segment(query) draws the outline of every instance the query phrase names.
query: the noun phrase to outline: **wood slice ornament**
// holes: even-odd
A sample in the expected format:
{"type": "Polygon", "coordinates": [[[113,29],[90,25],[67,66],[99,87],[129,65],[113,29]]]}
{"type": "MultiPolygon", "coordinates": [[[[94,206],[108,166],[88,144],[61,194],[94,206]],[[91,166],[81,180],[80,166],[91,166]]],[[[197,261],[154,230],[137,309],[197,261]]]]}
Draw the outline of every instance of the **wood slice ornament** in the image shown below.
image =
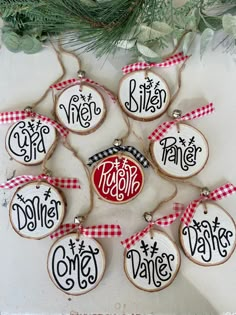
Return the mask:
{"type": "Polygon", "coordinates": [[[150,143],[150,149],[151,155],[155,163],[158,167],[161,172],[175,178],[188,178],[193,176],[200,172],[204,167],[207,162],[209,154],[209,149],[208,144],[205,138],[201,132],[195,128],[187,124],[179,123],[178,125],[170,129],[161,140],[150,143]]]}
{"type": "Polygon", "coordinates": [[[10,221],[15,231],[22,237],[34,239],[41,239],[48,236],[60,226],[64,218],[66,205],[65,199],[60,190],[52,185],[42,181],[43,182],[32,182],[18,188],[11,200],[9,210],[10,221]]]}
{"type": "Polygon", "coordinates": [[[86,237],[81,234],[78,239],[78,233],[70,233],[57,240],[52,246],[49,253],[47,262],[48,272],[53,283],[61,290],[67,294],[74,295],[79,295],[84,294],[95,288],[98,285],[102,278],[105,270],[105,256],[102,247],[95,239],[86,237]]]}
{"type": "Polygon", "coordinates": [[[137,196],[141,191],[143,187],[144,179],[144,175],[142,169],[138,163],[133,159],[126,155],[122,154],[123,155],[117,154],[108,157],[99,162],[94,168],[92,175],[92,183],[95,190],[98,195],[104,200],[113,203],[125,203],[131,200],[137,196]]]}
{"type": "Polygon", "coordinates": [[[163,289],[170,285],[174,280],[178,272],[180,265],[180,254],[178,249],[174,242],[169,237],[166,233],[153,229],[152,231],[144,236],[129,249],[124,251],[124,270],[129,280],[138,288],[145,291],[152,292],[158,291],[163,289]]]}
{"type": "Polygon", "coordinates": [[[166,83],[163,78],[162,78],[154,72],[149,70],[142,70],[140,71],[136,71],[128,74],[123,77],[120,82],[118,96],[120,105],[124,112],[130,117],[137,120],[146,121],[150,121],[155,119],[163,114],[167,109],[170,102],[170,92],[168,87],[166,83]]]}
{"type": "Polygon", "coordinates": [[[5,143],[6,149],[9,154],[13,159],[22,164],[29,165],[36,165],[42,163],[45,157],[48,152],[53,146],[56,140],[57,135],[56,130],[53,126],[45,122],[41,119],[31,117],[33,118],[27,118],[23,120],[18,121],[10,127],[6,135],[5,143]]]}
{"type": "Polygon", "coordinates": [[[231,256],[235,249],[236,241],[236,230],[235,223],[231,216],[226,211],[216,204],[208,202],[204,203],[200,203],[197,207],[191,222],[189,225],[181,224],[179,233],[181,245],[186,256],[195,263],[204,266],[212,266],[221,264],[227,261],[231,256]]]}

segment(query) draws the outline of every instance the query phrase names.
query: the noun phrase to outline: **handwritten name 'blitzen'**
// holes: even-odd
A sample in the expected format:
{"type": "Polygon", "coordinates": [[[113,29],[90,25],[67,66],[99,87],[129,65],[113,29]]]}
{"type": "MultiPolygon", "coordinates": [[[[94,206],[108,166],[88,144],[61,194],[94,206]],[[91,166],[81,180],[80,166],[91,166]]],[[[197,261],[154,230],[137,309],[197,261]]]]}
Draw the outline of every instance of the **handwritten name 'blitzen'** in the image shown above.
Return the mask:
{"type": "Polygon", "coordinates": [[[128,200],[133,197],[139,193],[142,187],[143,183],[143,178],[142,173],[139,166],[132,160],[124,157],[120,158],[116,156],[112,156],[114,157],[109,157],[101,162],[96,168],[94,175],[94,183],[97,190],[100,195],[104,198],[111,201],[118,202],[123,202],[128,200]]]}

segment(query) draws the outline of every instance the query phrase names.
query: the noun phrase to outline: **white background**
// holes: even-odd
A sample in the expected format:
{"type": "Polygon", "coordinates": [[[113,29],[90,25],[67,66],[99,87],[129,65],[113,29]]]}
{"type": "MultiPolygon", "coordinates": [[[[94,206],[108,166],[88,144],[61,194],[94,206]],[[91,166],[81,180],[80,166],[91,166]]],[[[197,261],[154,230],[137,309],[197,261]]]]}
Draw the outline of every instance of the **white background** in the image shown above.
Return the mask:
{"type": "MultiPolygon", "coordinates": [[[[91,313],[104,314],[221,314],[236,311],[235,291],[236,287],[236,256],[235,252],[228,262],[220,266],[207,268],[196,265],[187,259],[181,250],[182,262],[179,274],[171,286],[159,293],[148,293],[137,289],[128,281],[123,270],[123,250],[119,239],[102,239],[101,243],[106,254],[107,264],[104,278],[96,289],[83,296],[71,297],[58,290],[50,280],[46,268],[47,255],[52,242],[49,238],[38,241],[23,239],[13,231],[9,221],[8,205],[13,192],[0,190],[0,247],[1,251],[0,274],[0,309],[1,313],[68,314],[73,311],[79,314],[91,313]]],[[[236,185],[235,157],[236,153],[236,55],[222,53],[222,47],[206,53],[200,62],[198,41],[184,71],[181,93],[171,108],[179,108],[185,112],[213,101],[216,108],[216,114],[195,121],[191,124],[200,129],[208,140],[210,149],[210,158],[204,170],[190,181],[213,189],[229,180],[236,185]]],[[[34,55],[14,54],[2,47],[0,51],[0,111],[23,109],[36,100],[61,73],[54,51],[50,48],[46,48],[41,52],[34,55]]],[[[129,204],[117,205],[109,204],[95,197],[95,207],[86,224],[118,223],[122,226],[124,238],[146,227],[141,215],[146,211],[152,210],[157,203],[173,191],[173,185],[156,176],[151,168],[145,171],[145,185],[141,194],[129,204]]],[[[87,181],[81,165],[60,143],[48,164],[56,176],[78,176],[81,182],[82,189],[78,191],[64,190],[68,203],[68,207],[65,222],[72,222],[75,215],[83,213],[88,206],[89,199],[87,181]]],[[[115,138],[122,137],[127,130],[118,106],[110,102],[107,97],[108,114],[104,123],[96,132],[86,136],[70,135],[73,144],[85,160],[91,155],[110,146],[115,138]]],[[[123,76],[120,69],[130,60],[128,53],[120,52],[113,57],[97,60],[94,55],[81,55],[83,68],[89,77],[117,92],[119,79],[123,76]]],[[[0,139],[0,181],[3,182],[16,171],[15,175],[26,174],[37,174],[41,172],[40,166],[27,167],[10,160],[4,146],[5,136],[8,126],[1,126],[0,139]]],[[[144,140],[147,149],[148,145],[147,135],[159,124],[167,119],[166,114],[156,121],[143,123],[131,120],[132,127],[144,140]]],[[[178,184],[179,191],[175,201],[187,203],[198,196],[198,191],[186,185],[178,184]]],[[[176,67],[157,70],[167,81],[172,92],[176,85],[176,67]]],[[[236,195],[219,202],[235,219],[236,216],[236,195]]],[[[64,61],[67,71],[67,78],[74,77],[78,69],[73,58],[66,54],[64,61]]],[[[36,110],[40,113],[50,115],[53,105],[51,96],[36,110]]],[[[178,243],[178,221],[165,230],[178,243]]],[[[132,135],[126,144],[134,145],[142,151],[142,144],[132,135]]],[[[158,215],[166,214],[171,211],[171,202],[159,210],[158,215]]]]}

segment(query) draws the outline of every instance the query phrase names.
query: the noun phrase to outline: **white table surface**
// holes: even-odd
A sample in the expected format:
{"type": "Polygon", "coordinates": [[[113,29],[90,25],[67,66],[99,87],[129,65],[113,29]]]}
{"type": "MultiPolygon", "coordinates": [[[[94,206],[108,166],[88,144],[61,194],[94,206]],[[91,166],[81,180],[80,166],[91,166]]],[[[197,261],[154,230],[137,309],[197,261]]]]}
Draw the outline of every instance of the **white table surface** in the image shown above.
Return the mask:
{"type": "MultiPolygon", "coordinates": [[[[24,239],[14,232],[9,222],[8,207],[13,191],[0,190],[0,248],[1,252],[0,275],[0,314],[68,314],[73,311],[79,314],[217,314],[236,314],[236,253],[223,265],[208,268],[199,266],[187,259],[181,250],[182,263],[179,274],[172,285],[160,292],[148,293],[137,289],[128,281],[123,270],[123,248],[120,244],[120,239],[102,239],[101,243],[106,253],[107,265],[104,277],[97,288],[85,295],[77,297],[69,296],[58,290],[50,280],[46,268],[47,255],[52,242],[49,238],[38,241],[24,239]]],[[[199,44],[197,40],[193,53],[183,73],[182,89],[172,108],[180,108],[185,112],[213,101],[216,108],[215,114],[191,123],[203,132],[209,142],[210,150],[209,162],[201,173],[191,180],[195,183],[213,188],[228,181],[236,184],[236,172],[235,167],[236,145],[235,137],[236,133],[236,55],[223,53],[221,48],[206,53],[201,61],[199,55],[199,44]]],[[[37,99],[55,78],[60,75],[60,69],[54,51],[47,47],[41,52],[34,55],[15,54],[2,47],[0,51],[0,111],[22,109],[37,99]]],[[[123,239],[146,226],[141,214],[152,209],[156,203],[171,193],[173,187],[148,169],[145,173],[145,186],[141,194],[132,202],[122,205],[113,205],[100,200],[95,195],[95,207],[86,224],[119,223],[123,228],[123,239]]],[[[85,210],[88,204],[88,188],[85,174],[80,163],[60,144],[48,164],[57,176],[78,176],[83,188],[79,191],[65,190],[68,206],[65,222],[72,222],[75,216],[85,210]]],[[[110,146],[115,138],[121,137],[125,132],[125,126],[118,105],[108,101],[108,114],[104,123],[96,132],[86,136],[70,136],[72,142],[85,160],[92,154],[110,146]]],[[[83,67],[89,77],[117,92],[119,80],[122,76],[120,68],[129,61],[129,54],[120,51],[113,57],[97,60],[93,54],[81,55],[83,67]]],[[[4,146],[4,141],[8,125],[1,126],[0,139],[0,182],[4,181],[16,171],[15,175],[26,174],[37,174],[41,172],[40,166],[27,167],[10,160],[4,146]]],[[[131,120],[132,127],[144,140],[148,147],[147,135],[160,123],[168,118],[164,115],[157,121],[142,123],[131,120]]],[[[193,188],[180,184],[178,194],[175,200],[186,204],[197,196],[198,192],[193,188]]],[[[218,202],[236,219],[236,195],[218,202]]],[[[77,70],[75,60],[69,56],[64,56],[67,73],[66,78],[75,77],[77,70]]],[[[159,71],[167,80],[173,92],[176,82],[176,68],[159,71]]],[[[36,111],[49,116],[52,109],[52,100],[50,96],[36,111]]],[[[179,220],[165,230],[179,245],[178,236],[179,220]]],[[[140,144],[132,134],[128,143],[142,149],[140,144]]],[[[160,209],[160,215],[171,211],[171,202],[160,209]]]]}

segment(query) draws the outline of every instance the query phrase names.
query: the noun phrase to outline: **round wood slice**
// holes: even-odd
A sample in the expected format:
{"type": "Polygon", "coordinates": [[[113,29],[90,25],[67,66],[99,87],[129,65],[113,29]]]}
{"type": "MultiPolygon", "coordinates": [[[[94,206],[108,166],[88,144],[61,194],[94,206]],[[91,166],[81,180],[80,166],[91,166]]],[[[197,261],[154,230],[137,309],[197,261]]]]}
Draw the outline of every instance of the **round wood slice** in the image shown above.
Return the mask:
{"type": "Polygon", "coordinates": [[[150,121],[155,119],[163,114],[167,110],[170,100],[170,94],[169,89],[164,79],[155,73],[151,71],[136,71],[126,75],[122,78],[119,85],[119,89],[118,96],[120,104],[122,108],[127,114],[129,116],[134,119],[144,121],[150,121]]]}
{"type": "Polygon", "coordinates": [[[9,214],[11,223],[14,229],[20,236],[33,239],[41,239],[46,237],[59,228],[64,218],[66,205],[64,197],[60,191],[53,186],[45,182],[36,183],[31,182],[17,189],[10,203],[9,214]]]}
{"type": "Polygon", "coordinates": [[[187,227],[183,222],[180,226],[180,240],[184,253],[189,259],[198,264],[204,266],[210,266],[222,264],[229,259],[235,249],[236,241],[236,230],[235,223],[231,216],[226,211],[216,204],[207,202],[205,202],[207,213],[203,204],[200,204],[197,208],[192,221],[187,227]]]}
{"type": "Polygon", "coordinates": [[[188,178],[193,176],[200,172],[204,167],[208,159],[209,151],[208,144],[205,138],[201,132],[195,128],[186,124],[180,123],[178,132],[177,126],[173,126],[163,138],[159,141],[155,141],[150,143],[150,149],[151,155],[154,161],[157,165],[161,172],[175,178],[188,178]]]}
{"type": "Polygon", "coordinates": [[[57,98],[55,105],[55,112],[57,117],[61,124],[71,131],[82,135],[84,134],[88,134],[95,131],[103,122],[105,118],[106,114],[106,109],[104,101],[102,95],[98,91],[98,90],[90,86],[91,85],[82,84],[82,86],[76,84],[71,86],[70,86],[62,91],[57,98]]]}
{"type": "Polygon", "coordinates": [[[56,130],[52,125],[48,124],[37,118],[26,118],[28,119],[21,120],[12,125],[8,130],[5,141],[6,150],[13,159],[22,164],[29,165],[34,165],[42,163],[47,153],[51,148],[55,142],[57,135],[56,130]]]}
{"type": "Polygon", "coordinates": [[[123,154],[115,154],[104,159],[99,162],[95,167],[92,173],[92,183],[94,188],[96,192],[100,197],[106,201],[113,203],[125,203],[131,200],[137,196],[141,191],[143,186],[144,180],[144,175],[141,167],[138,162],[131,158],[123,154]]]}
{"type": "Polygon", "coordinates": [[[157,230],[152,230],[152,237],[149,232],[140,240],[128,250],[125,250],[124,255],[124,270],[129,280],[138,288],[145,291],[152,292],[162,290],[171,284],[174,280],[179,270],[180,264],[180,253],[178,248],[174,242],[170,239],[168,235],[157,230]]]}
{"type": "Polygon", "coordinates": [[[86,237],[80,235],[79,240],[77,233],[70,233],[56,241],[52,246],[48,255],[47,266],[49,275],[54,284],[61,290],[67,294],[74,295],[79,295],[84,294],[95,288],[98,285],[102,278],[105,270],[105,256],[102,247],[95,239],[86,237]]]}

